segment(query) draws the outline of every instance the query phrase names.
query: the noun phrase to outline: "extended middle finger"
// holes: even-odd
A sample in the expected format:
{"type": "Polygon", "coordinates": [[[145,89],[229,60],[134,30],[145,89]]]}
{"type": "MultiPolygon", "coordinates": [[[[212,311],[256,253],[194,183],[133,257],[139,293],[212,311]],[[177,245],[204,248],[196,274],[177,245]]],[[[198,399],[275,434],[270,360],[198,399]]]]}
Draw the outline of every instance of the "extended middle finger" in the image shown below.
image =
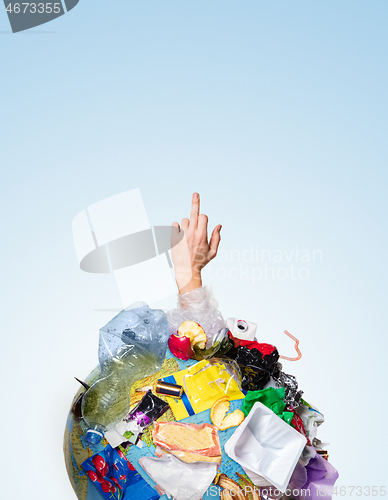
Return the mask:
{"type": "Polygon", "coordinates": [[[190,229],[196,230],[196,227],[197,229],[200,204],[200,198],[198,193],[194,193],[192,197],[192,201],[190,217],[190,229]]]}

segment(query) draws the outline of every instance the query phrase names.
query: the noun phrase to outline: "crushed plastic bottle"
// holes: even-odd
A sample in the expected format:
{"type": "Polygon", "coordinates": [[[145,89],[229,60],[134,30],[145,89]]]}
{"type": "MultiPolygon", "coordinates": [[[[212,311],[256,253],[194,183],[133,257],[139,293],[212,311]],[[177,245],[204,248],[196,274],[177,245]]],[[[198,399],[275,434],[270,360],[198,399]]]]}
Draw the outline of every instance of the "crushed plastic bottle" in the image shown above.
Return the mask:
{"type": "Polygon", "coordinates": [[[99,351],[99,359],[101,374],[101,378],[88,389],[82,400],[82,416],[89,428],[87,432],[87,440],[94,445],[99,442],[105,431],[112,428],[125,417],[129,410],[130,404],[130,390],[134,381],[150,375],[159,370],[163,362],[165,356],[169,334],[168,322],[165,313],[161,310],[151,309],[144,302],[140,302],[121,312],[100,330],[99,351]]]}

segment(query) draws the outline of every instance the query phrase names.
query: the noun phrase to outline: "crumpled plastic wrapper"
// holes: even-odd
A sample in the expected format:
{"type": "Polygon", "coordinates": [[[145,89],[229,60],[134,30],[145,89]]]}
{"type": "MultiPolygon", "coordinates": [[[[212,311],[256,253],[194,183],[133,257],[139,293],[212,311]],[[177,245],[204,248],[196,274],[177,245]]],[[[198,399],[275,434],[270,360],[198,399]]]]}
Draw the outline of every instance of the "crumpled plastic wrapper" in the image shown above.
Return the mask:
{"type": "Polygon", "coordinates": [[[85,423],[91,428],[92,432],[102,432],[110,430],[126,416],[130,407],[130,390],[133,382],[157,372],[161,367],[166,354],[169,331],[167,318],[163,310],[151,309],[145,302],[137,302],[121,312],[100,329],[99,348],[98,352],[101,376],[86,392],[82,398],[81,409],[85,423]]]}
{"type": "Polygon", "coordinates": [[[308,446],[306,445],[301,455],[299,460],[299,464],[306,466],[310,461],[310,460],[316,456],[316,449],[312,446],[308,446]]]}
{"type": "Polygon", "coordinates": [[[129,413],[123,421],[118,424],[111,430],[104,433],[104,435],[112,447],[116,447],[120,444],[128,440],[124,435],[127,432],[132,432],[135,438],[131,440],[135,445],[141,442],[137,440],[143,432],[145,428],[149,427],[154,421],[162,416],[169,408],[169,404],[159,398],[152,393],[149,389],[141,400],[129,413]]]}
{"type": "Polygon", "coordinates": [[[201,461],[221,464],[221,447],[217,429],[215,426],[205,423],[199,425],[195,424],[187,424],[179,422],[155,422],[152,438],[155,445],[177,456],[187,463],[201,461]]]}
{"type": "Polygon", "coordinates": [[[250,391],[262,390],[270,380],[270,377],[277,368],[277,360],[279,356],[277,349],[274,346],[272,353],[264,354],[256,348],[251,349],[245,346],[240,346],[228,352],[227,355],[236,361],[240,367],[242,374],[242,384],[243,388],[250,391]]]}
{"type": "Polygon", "coordinates": [[[296,466],[290,481],[288,488],[292,490],[298,490],[301,492],[300,497],[306,500],[332,499],[332,494],[335,483],[339,476],[337,470],[326,460],[316,453],[314,457],[310,459],[307,465],[304,466],[300,461],[296,466]]]}
{"type": "Polygon", "coordinates": [[[248,391],[242,404],[241,409],[245,416],[247,417],[256,402],[260,402],[275,413],[278,416],[287,423],[290,425],[294,415],[293,412],[285,411],[285,405],[284,398],[285,388],[277,388],[269,387],[265,389],[256,391],[248,391]]]}
{"type": "Polygon", "coordinates": [[[302,404],[299,405],[297,412],[300,416],[303,422],[304,427],[307,435],[309,439],[313,444],[316,437],[317,433],[318,426],[324,422],[324,415],[321,413],[314,407],[302,400],[302,404]]]}
{"type": "Polygon", "coordinates": [[[211,484],[217,473],[217,464],[196,462],[188,464],[171,455],[165,455],[161,458],[151,457],[144,457],[139,460],[140,464],[150,477],[155,481],[159,492],[162,496],[165,492],[176,500],[200,500],[211,484]]]}
{"type": "Polygon", "coordinates": [[[148,390],[141,400],[136,406],[135,408],[131,410],[124,420],[127,422],[134,422],[139,425],[142,431],[149,426],[156,420],[162,416],[169,408],[169,404],[164,401],[153,394],[151,390],[148,390]]]}
{"type": "Polygon", "coordinates": [[[244,398],[244,394],[241,389],[241,374],[238,365],[232,360],[216,357],[209,360],[203,360],[165,378],[165,381],[175,383],[184,387],[185,395],[180,399],[168,397],[168,402],[175,417],[178,421],[211,408],[214,402],[222,397],[227,396],[232,401],[244,398]]]}
{"type": "MultiPolygon", "coordinates": [[[[158,492],[148,484],[136,470],[132,463],[127,458],[120,449],[115,449],[108,445],[98,453],[90,457],[81,464],[89,479],[93,482],[100,494],[98,498],[109,500],[120,498],[136,498],[136,500],[155,500],[159,499],[158,492]]],[[[95,496],[91,491],[93,499],[95,496]]]]}
{"type": "Polygon", "coordinates": [[[292,411],[299,407],[301,398],[304,392],[298,389],[298,383],[296,379],[293,375],[287,374],[281,371],[281,365],[279,362],[280,367],[279,371],[272,374],[276,387],[285,387],[285,395],[284,402],[285,400],[287,410],[292,411]]]}
{"type": "Polygon", "coordinates": [[[210,359],[209,362],[211,365],[218,364],[222,364],[225,368],[226,372],[235,380],[240,390],[242,390],[242,375],[241,370],[237,362],[232,359],[221,357],[216,356],[210,359]]]}
{"type": "Polygon", "coordinates": [[[226,327],[226,323],[218,308],[218,303],[214,298],[211,285],[207,285],[195,289],[184,294],[179,294],[178,299],[177,308],[166,312],[170,331],[170,334],[176,334],[178,329],[182,322],[187,321],[195,321],[203,328],[207,336],[206,350],[212,346],[214,341],[220,330],[226,327]]]}
{"type": "Polygon", "coordinates": [[[326,449],[329,444],[330,443],[323,442],[317,438],[314,438],[312,442],[313,445],[316,450],[322,450],[326,449]]]}

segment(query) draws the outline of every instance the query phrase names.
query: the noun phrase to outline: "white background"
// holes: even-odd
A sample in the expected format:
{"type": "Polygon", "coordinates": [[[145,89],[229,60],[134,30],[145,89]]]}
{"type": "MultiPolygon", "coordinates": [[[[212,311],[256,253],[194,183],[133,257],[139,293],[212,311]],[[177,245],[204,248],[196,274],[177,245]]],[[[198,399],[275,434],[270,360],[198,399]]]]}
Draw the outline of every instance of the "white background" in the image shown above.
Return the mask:
{"type": "MultiPolygon", "coordinates": [[[[338,485],[387,486],[386,434],[387,272],[387,121],[387,4],[383,1],[245,1],[138,1],[109,4],[81,0],[78,6],[63,17],[29,33],[11,35],[5,11],[0,10],[1,104],[1,301],[2,355],[1,464],[2,496],[19,500],[74,499],[62,457],[62,441],[66,418],[77,384],[72,377],[85,377],[97,363],[98,330],[114,313],[98,311],[118,307],[119,297],[113,277],[83,273],[78,267],[71,232],[72,217],[93,203],[129,189],[140,188],[151,224],[168,224],[188,215],[192,191],[200,192],[211,227],[223,223],[221,248],[227,252],[253,248],[287,251],[322,251],[322,261],[307,262],[308,279],[233,279],[225,276],[238,262],[213,261],[213,287],[224,317],[237,316],[257,323],[260,340],[276,344],[284,354],[292,355],[292,343],[281,333],[285,328],[301,340],[302,361],[284,364],[284,370],[296,375],[306,398],[327,417],[318,436],[329,444],[330,461],[341,472],[338,485]]],[[[293,261],[274,263],[274,268],[302,265],[293,261]]],[[[254,262],[243,265],[261,268],[266,263],[254,262]]]]}

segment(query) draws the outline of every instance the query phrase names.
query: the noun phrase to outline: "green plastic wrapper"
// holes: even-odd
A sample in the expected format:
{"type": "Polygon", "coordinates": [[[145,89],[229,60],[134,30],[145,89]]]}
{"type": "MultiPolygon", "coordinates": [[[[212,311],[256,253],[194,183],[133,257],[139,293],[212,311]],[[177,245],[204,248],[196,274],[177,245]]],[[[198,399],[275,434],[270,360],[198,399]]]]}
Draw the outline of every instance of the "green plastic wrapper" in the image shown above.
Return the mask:
{"type": "Polygon", "coordinates": [[[247,417],[253,406],[258,401],[270,409],[283,420],[290,425],[293,417],[294,413],[289,411],[285,411],[285,404],[284,400],[285,394],[285,387],[279,388],[268,387],[270,388],[254,391],[248,391],[242,403],[241,409],[245,416],[247,417]]]}

